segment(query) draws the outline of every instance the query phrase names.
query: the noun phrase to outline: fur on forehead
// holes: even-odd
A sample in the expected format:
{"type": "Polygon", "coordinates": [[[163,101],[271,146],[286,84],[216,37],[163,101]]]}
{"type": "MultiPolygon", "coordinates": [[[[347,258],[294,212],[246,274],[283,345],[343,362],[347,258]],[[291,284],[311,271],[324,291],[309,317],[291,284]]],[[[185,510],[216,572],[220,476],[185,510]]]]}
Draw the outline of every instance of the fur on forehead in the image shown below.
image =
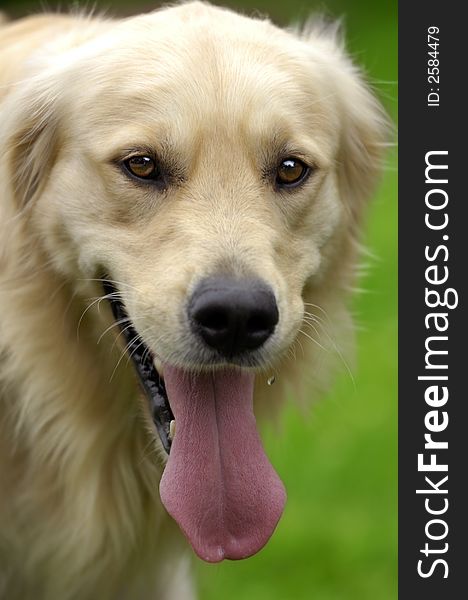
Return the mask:
{"type": "MultiPolygon", "coordinates": [[[[380,168],[380,159],[387,134],[387,121],[381,106],[357,69],[346,55],[336,26],[325,26],[321,20],[310,20],[303,29],[281,30],[266,20],[252,19],[200,2],[191,2],[118,22],[100,22],[99,36],[92,26],[64,52],[47,52],[47,67],[25,87],[23,98],[12,95],[11,105],[27,107],[27,118],[7,124],[14,140],[12,162],[22,166],[13,178],[22,203],[37,193],[55,158],[59,138],[67,133],[77,136],[93,130],[91,142],[104,152],[110,140],[93,135],[102,127],[115,127],[119,119],[138,124],[139,131],[153,129],[151,119],[167,118],[184,138],[183,114],[190,108],[191,124],[203,117],[204,126],[211,121],[216,131],[216,112],[223,127],[234,126],[254,107],[254,115],[249,121],[258,127],[254,134],[272,130],[272,120],[281,130],[281,116],[298,130],[311,132],[322,154],[335,161],[342,199],[347,207],[356,237],[365,202],[371,192],[380,168]],[[190,102],[194,95],[203,98],[205,102],[190,102]],[[107,122],[100,116],[100,107],[106,112],[107,122]],[[62,114],[67,114],[67,123],[60,122],[62,114]],[[75,104],[80,110],[66,110],[75,104]],[[172,83],[178,82],[176,95],[172,83]],[[187,78],[187,71],[195,76],[187,78]]],[[[31,68],[36,69],[42,60],[37,59],[31,68]]]]}

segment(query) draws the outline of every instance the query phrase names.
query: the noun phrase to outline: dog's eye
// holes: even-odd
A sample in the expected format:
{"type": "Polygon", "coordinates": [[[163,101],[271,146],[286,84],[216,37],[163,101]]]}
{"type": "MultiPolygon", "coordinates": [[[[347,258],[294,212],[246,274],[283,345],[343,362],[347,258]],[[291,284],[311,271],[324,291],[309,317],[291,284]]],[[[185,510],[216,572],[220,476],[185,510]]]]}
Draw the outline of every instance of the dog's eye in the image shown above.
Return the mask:
{"type": "Polygon", "coordinates": [[[286,158],[281,162],[276,171],[276,184],[281,187],[293,187],[301,183],[307,176],[310,172],[310,168],[297,158],[286,158]]]}
{"type": "Polygon", "coordinates": [[[157,180],[161,178],[161,173],[155,161],[150,156],[142,155],[136,155],[124,161],[125,168],[134,176],[140,179],[149,180],[157,180]]]}

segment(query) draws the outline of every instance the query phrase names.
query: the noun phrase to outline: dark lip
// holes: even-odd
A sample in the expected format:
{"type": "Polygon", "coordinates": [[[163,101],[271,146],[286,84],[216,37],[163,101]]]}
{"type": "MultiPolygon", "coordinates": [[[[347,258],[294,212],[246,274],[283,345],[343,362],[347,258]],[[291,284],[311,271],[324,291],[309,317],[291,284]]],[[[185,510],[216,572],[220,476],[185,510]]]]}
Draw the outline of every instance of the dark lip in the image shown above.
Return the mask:
{"type": "Polygon", "coordinates": [[[162,444],[168,456],[171,448],[170,424],[174,417],[169,402],[164,382],[154,365],[153,354],[132,325],[128,325],[130,320],[117,288],[104,276],[103,281],[103,287],[110,304],[113,315],[125,339],[129,355],[131,358],[141,386],[148,399],[153,420],[155,426],[162,444]]]}

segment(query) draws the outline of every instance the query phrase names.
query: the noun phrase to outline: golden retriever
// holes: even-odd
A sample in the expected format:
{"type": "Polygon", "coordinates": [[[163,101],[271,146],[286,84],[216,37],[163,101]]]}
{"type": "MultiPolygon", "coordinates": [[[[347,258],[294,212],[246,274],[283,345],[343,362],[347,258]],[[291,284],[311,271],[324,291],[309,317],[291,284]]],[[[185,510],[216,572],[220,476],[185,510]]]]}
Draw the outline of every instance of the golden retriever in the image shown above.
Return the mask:
{"type": "Polygon", "coordinates": [[[286,384],[305,380],[308,371],[317,387],[324,383],[328,370],[321,347],[338,338],[341,347],[351,328],[345,301],[353,281],[362,213],[377,176],[385,134],[385,116],[377,100],[345,53],[335,28],[312,22],[301,30],[281,30],[267,20],[253,19],[200,2],[191,2],[122,20],[80,16],[43,15],[1,25],[0,42],[0,596],[9,600],[192,599],[189,566],[190,547],[207,562],[245,558],[260,550],[272,534],[285,505],[285,489],[262,449],[253,410],[271,413],[281,402],[286,384]],[[329,316],[327,335],[320,335],[321,310],[329,316]]]}

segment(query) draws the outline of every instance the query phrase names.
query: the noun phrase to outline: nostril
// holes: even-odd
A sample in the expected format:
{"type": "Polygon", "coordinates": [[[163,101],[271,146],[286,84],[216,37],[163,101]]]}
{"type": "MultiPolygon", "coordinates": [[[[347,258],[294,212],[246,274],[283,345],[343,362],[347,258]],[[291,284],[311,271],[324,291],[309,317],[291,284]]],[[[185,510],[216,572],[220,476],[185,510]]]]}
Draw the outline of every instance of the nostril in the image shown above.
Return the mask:
{"type": "Polygon", "coordinates": [[[201,327],[216,331],[221,331],[227,329],[229,325],[229,318],[225,310],[221,307],[208,307],[204,310],[201,310],[194,314],[194,317],[201,327]]]}
{"type": "Polygon", "coordinates": [[[271,320],[268,315],[260,313],[252,315],[247,321],[246,325],[246,329],[247,333],[256,334],[254,333],[264,332],[268,331],[274,327],[274,324],[271,323],[271,320]]]}

